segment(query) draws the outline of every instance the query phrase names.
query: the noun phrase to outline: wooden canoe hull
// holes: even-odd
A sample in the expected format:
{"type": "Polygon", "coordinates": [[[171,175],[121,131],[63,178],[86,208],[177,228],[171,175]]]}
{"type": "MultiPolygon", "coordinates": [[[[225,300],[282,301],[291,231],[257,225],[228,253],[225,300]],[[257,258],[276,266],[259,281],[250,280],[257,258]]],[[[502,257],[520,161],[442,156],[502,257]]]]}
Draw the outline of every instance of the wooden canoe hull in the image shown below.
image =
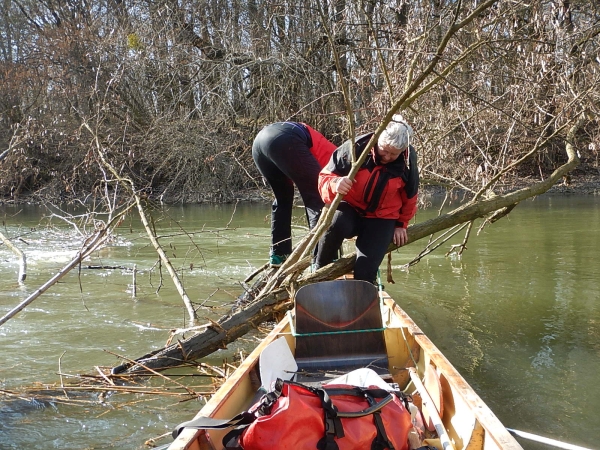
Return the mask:
{"type": "MultiPolygon", "coordinates": [[[[410,381],[408,367],[415,367],[420,379],[425,379],[425,386],[441,414],[441,420],[454,449],[461,450],[523,449],[519,444],[453,366],[404,311],[384,292],[383,321],[386,328],[384,332],[389,360],[389,370],[395,382],[403,389],[410,381]]],[[[273,330],[256,348],[199,412],[199,416],[227,419],[248,408],[256,391],[256,374],[260,354],[267,345],[283,335],[294,353],[295,345],[287,316],[273,330]]],[[[169,450],[222,450],[221,440],[225,431],[184,429],[177,439],[169,446],[169,450]]],[[[432,406],[425,404],[423,408],[424,416],[427,409],[432,406]]],[[[442,450],[442,445],[437,441],[437,447],[442,450]]]]}

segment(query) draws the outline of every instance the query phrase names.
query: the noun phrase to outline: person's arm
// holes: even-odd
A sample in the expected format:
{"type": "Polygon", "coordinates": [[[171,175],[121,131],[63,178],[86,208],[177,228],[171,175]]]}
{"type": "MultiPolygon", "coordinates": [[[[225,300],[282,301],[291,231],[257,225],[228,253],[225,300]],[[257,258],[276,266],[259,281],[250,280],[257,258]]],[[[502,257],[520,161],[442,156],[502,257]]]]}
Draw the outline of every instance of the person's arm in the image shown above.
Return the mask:
{"type": "Polygon", "coordinates": [[[303,123],[310,135],[312,143],[310,150],[313,155],[317,160],[321,168],[327,165],[333,152],[336,150],[337,146],[331,142],[324,136],[319,132],[307,124],[303,123]]]}
{"type": "Polygon", "coordinates": [[[400,227],[406,229],[410,221],[416,213],[417,209],[418,195],[416,194],[410,198],[407,197],[405,189],[402,189],[401,194],[402,202],[402,206],[399,213],[399,217],[396,223],[396,228],[400,227]]]}
{"type": "Polygon", "coordinates": [[[394,236],[394,244],[400,246],[406,244],[407,240],[406,230],[410,221],[416,213],[418,201],[419,175],[417,164],[417,155],[412,145],[409,149],[409,172],[406,184],[400,193],[402,202],[399,217],[397,221],[394,236]]]}
{"type": "Polygon", "coordinates": [[[333,153],[328,163],[321,171],[319,175],[318,186],[319,192],[325,204],[330,204],[334,201],[335,197],[338,192],[344,195],[348,193],[353,183],[345,176],[350,172],[352,159],[350,153],[352,149],[351,141],[347,141],[336,149],[333,153]]]}

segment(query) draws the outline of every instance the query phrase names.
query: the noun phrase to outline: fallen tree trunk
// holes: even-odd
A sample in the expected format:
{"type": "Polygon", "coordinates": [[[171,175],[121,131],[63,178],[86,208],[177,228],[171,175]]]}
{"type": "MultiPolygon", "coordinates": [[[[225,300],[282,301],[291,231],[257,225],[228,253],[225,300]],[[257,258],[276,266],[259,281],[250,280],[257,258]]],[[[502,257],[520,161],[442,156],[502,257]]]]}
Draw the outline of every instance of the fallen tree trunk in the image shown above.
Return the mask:
{"type": "MultiPolygon", "coordinates": [[[[352,271],[356,254],[353,253],[289,285],[309,265],[309,257],[305,257],[289,268],[282,267],[278,270],[271,273],[272,277],[282,280],[280,284],[260,295],[248,305],[230,315],[223,317],[216,323],[210,324],[200,333],[166,348],[140,358],[134,361],[154,370],[160,370],[179,365],[183,362],[204,357],[221,348],[256,327],[262,322],[272,320],[283,311],[291,308],[289,291],[310,283],[334,279],[352,271]]],[[[521,201],[546,192],[579,164],[579,158],[573,145],[574,135],[584,122],[584,116],[580,116],[571,127],[566,138],[566,153],[569,160],[553,172],[551,176],[545,180],[514,192],[468,203],[448,213],[418,224],[408,227],[408,244],[459,224],[472,221],[498,211],[508,211],[521,201]]],[[[125,371],[132,373],[143,372],[147,370],[133,364],[119,366],[113,369],[114,374],[125,371]]],[[[396,250],[397,246],[390,245],[388,251],[396,250]]],[[[261,292],[260,286],[255,292],[261,292]]],[[[265,285],[270,281],[265,279],[265,285]]]]}
{"type": "MultiPolygon", "coordinates": [[[[275,320],[278,315],[292,307],[288,290],[299,288],[303,285],[320,281],[332,280],[351,272],[354,264],[356,254],[352,253],[310,275],[299,279],[293,287],[284,281],[281,286],[257,298],[241,309],[221,318],[218,322],[210,324],[201,332],[185,340],[139,358],[134,361],[154,370],[161,370],[180,365],[185,362],[204,357],[234,341],[262,323],[275,320]]],[[[463,206],[451,212],[409,227],[408,232],[408,244],[458,224],[484,217],[489,214],[516,204],[521,201],[547,191],[565,173],[573,169],[578,163],[568,163],[555,172],[551,178],[535,185],[505,195],[463,206]]],[[[125,371],[129,373],[142,373],[146,370],[138,365],[126,364],[113,368],[113,374],[125,371]]],[[[308,266],[308,257],[293,266],[293,271],[300,272],[308,266]]],[[[389,251],[398,248],[391,244],[389,251]]]]}
{"type": "MultiPolygon", "coordinates": [[[[183,360],[205,356],[215,349],[223,346],[245,333],[256,323],[273,318],[276,308],[271,308],[274,292],[288,292],[288,286],[293,289],[296,285],[318,281],[324,274],[328,274],[324,279],[333,279],[350,271],[354,261],[353,255],[338,261],[330,268],[329,266],[296,282],[301,273],[308,265],[307,261],[320,236],[330,224],[342,196],[338,193],[332,205],[322,215],[317,225],[297,247],[278,271],[265,281],[255,301],[237,313],[220,319],[218,323],[206,327],[203,332],[177,345],[181,350],[178,358],[183,360]],[[192,353],[188,352],[188,348],[194,349],[192,353]]],[[[358,160],[353,162],[349,177],[353,179],[374,144],[396,112],[407,102],[419,96],[418,90],[429,76],[433,73],[450,41],[457,32],[468,25],[485,10],[494,4],[496,0],[486,0],[463,18],[458,13],[461,8],[457,9],[452,21],[437,46],[437,50],[423,71],[408,82],[405,90],[394,102],[384,119],[371,138],[367,146],[358,160]]],[[[342,79],[342,89],[348,110],[351,132],[351,139],[354,140],[351,104],[345,84],[342,79]]],[[[144,359],[144,365],[154,368],[157,360],[164,357],[166,349],[144,359]]],[[[339,58],[335,55],[336,64],[339,68],[339,58]]],[[[178,351],[170,345],[169,350],[178,351]]]]}

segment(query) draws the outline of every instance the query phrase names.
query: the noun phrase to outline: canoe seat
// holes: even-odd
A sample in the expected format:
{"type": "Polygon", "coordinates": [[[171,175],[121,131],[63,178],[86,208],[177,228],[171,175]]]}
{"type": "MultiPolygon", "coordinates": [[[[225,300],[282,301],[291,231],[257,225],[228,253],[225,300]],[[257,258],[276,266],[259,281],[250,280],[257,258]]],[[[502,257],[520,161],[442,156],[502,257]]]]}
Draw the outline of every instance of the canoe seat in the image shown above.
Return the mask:
{"type": "Polygon", "coordinates": [[[350,280],[336,280],[305,285],[298,290],[295,297],[295,325],[296,345],[295,358],[300,371],[310,372],[323,371],[340,371],[345,372],[366,366],[381,374],[388,373],[388,361],[384,337],[378,289],[372,284],[364,281],[350,280]]]}

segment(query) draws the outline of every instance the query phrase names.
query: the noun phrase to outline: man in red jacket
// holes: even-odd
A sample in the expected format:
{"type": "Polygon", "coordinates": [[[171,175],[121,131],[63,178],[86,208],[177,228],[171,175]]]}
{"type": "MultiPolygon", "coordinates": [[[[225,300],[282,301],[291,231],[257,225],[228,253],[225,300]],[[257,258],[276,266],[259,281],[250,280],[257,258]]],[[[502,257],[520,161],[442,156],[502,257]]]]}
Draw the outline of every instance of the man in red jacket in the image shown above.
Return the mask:
{"type": "Polygon", "coordinates": [[[252,154],[255,164],[274,192],[275,198],[272,206],[271,225],[272,245],[270,255],[270,263],[273,268],[282,264],[292,251],[291,230],[291,222],[294,194],[294,184],[297,186],[303,201],[309,226],[311,230],[316,224],[324,204],[317,188],[319,173],[329,160],[336,146],[327,140],[323,135],[306,124],[295,122],[278,122],[267,126],[258,133],[253,143],[252,154]]]}
{"type": "MultiPolygon", "coordinates": [[[[352,162],[352,144],[349,140],[335,150],[329,162],[319,175],[319,190],[324,203],[331,204],[338,192],[345,196],[335,214],[331,225],[319,242],[315,265],[317,269],[331,263],[336,257],[343,240],[356,236],[356,261],[354,269],[354,279],[376,282],[377,271],[390,243],[401,246],[407,242],[406,228],[416,212],[419,181],[416,152],[410,144],[413,134],[413,130],[400,115],[395,115],[382,134],[353,181],[348,178],[352,162]]],[[[370,133],[357,138],[355,144],[355,160],[359,157],[374,133],[370,133]]]]}

